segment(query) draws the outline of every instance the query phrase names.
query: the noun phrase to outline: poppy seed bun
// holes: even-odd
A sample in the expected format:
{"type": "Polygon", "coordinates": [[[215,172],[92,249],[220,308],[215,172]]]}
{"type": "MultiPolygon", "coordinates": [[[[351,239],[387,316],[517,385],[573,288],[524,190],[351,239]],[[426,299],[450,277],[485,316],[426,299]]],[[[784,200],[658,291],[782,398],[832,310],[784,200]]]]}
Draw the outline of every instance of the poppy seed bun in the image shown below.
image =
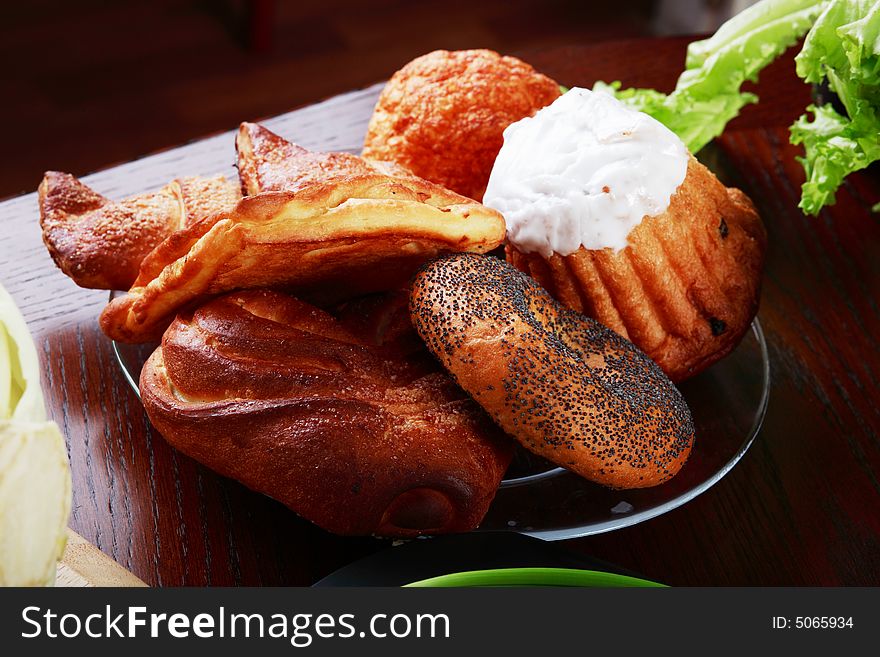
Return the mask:
{"type": "Polygon", "coordinates": [[[659,367],[634,345],[598,323],[559,304],[532,279],[496,258],[462,254],[430,262],[415,276],[410,299],[410,312],[415,328],[429,348],[462,387],[509,433],[529,450],[588,479],[613,488],[640,488],[660,484],[675,475],[686,461],[694,440],[693,420],[681,394],[659,367]]]}

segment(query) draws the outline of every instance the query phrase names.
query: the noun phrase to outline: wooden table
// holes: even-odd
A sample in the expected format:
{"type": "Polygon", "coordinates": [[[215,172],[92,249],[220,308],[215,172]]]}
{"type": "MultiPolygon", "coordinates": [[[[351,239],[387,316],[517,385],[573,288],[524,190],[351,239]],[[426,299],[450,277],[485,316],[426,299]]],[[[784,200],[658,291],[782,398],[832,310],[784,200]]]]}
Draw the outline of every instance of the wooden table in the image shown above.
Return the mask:
{"type": "MultiPolygon", "coordinates": [[[[754,447],[725,479],[688,505],[640,525],[607,534],[565,542],[567,546],[674,585],[880,585],[880,220],[868,210],[880,199],[880,185],[871,173],[852,176],[839,194],[837,204],[816,218],[805,218],[796,207],[802,175],[785,130],[809,100],[809,91],[794,76],[790,57],[766,71],[759,86],[762,104],[748,108],[719,141],[721,150],[737,171],[737,181],[755,201],[768,227],[770,244],[760,318],[768,338],[772,367],[772,391],[765,425],[754,447]]],[[[78,288],[54,267],[40,240],[35,193],[0,204],[0,279],[20,305],[34,334],[45,368],[43,380],[49,411],[67,437],[74,480],[72,528],[152,585],[308,584],[358,557],[386,545],[374,539],[341,539],[319,530],[273,502],[211,472],[170,448],[150,425],[137,398],[125,380],[96,321],[107,294],[78,288]]],[[[686,39],[665,39],[520,53],[535,66],[565,84],[589,86],[597,78],[669,90],[682,64],[686,39]]],[[[88,176],[87,182],[112,199],[159,186],[175,176],[223,172],[233,176],[233,136],[226,133],[88,176]]],[[[370,87],[266,121],[266,126],[308,147],[325,150],[358,148],[379,86],[370,87]]],[[[52,153],[45,153],[45,167],[52,168],[52,153]]]]}

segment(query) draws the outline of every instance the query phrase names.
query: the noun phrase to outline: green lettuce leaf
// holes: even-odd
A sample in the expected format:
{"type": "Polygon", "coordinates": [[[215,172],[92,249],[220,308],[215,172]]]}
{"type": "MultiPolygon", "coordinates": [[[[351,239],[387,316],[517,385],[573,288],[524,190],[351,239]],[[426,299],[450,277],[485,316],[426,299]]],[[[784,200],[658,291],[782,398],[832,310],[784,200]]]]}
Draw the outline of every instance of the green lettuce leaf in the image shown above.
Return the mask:
{"type": "Polygon", "coordinates": [[[828,87],[838,96],[846,111],[844,116],[829,105],[813,106],[791,126],[790,135],[792,144],[804,144],[805,156],[799,159],[804,167],[806,175],[800,206],[808,214],[817,214],[823,206],[833,204],[836,192],[846,176],[880,159],[880,0],[831,0],[805,39],[803,48],[796,58],[796,72],[807,82],[817,84],[827,80],[828,87]]]}
{"type": "Polygon", "coordinates": [[[676,133],[694,154],[723,131],[727,123],[738,115],[744,105],[758,101],[756,95],[739,90],[746,80],[756,81],[759,72],[801,37],[810,27],[825,3],[818,0],[764,0],[743,11],[723,25],[711,38],[689,45],[685,71],[681,74],[673,91],[669,95],[650,89],[619,89],[619,85],[598,84],[594,89],[609,91],[629,106],[651,115],[676,133]]]}

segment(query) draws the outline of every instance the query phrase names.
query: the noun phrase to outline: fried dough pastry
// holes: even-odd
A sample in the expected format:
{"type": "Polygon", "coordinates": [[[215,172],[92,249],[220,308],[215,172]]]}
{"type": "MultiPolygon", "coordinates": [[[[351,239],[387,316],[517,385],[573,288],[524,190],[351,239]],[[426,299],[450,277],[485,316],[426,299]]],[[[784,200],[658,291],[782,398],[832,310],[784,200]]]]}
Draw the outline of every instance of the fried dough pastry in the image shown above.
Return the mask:
{"type": "Polygon", "coordinates": [[[519,59],[487,50],[446,51],[438,50],[413,60],[393,75],[381,93],[369,125],[362,154],[367,158],[397,162],[419,176],[477,200],[482,199],[494,161],[503,143],[503,131],[511,123],[532,115],[560,95],[559,85],[519,59]]]}
{"type": "Polygon", "coordinates": [[[567,257],[554,254],[547,259],[536,253],[522,253],[509,244],[506,249],[508,261],[534,278],[564,305],[590,316],[636,344],[656,362],[673,381],[681,381],[696,374],[729,353],[739,343],[757,312],[767,233],[750,199],[738,189],[727,188],[704,166],[691,155],[685,179],[671,199],[667,211],[660,215],[646,218],[629,234],[629,247],[617,251],[580,249],[567,257]]]}
{"type": "Polygon", "coordinates": [[[156,340],[182,307],[234,289],[269,287],[291,289],[325,303],[354,297],[369,292],[399,289],[419,265],[438,254],[463,251],[484,253],[501,245],[506,231],[500,213],[418,178],[396,178],[375,174],[341,176],[306,186],[295,192],[267,192],[243,198],[230,213],[207,218],[177,233],[158,246],[142,263],[141,272],[127,296],[114,299],[101,314],[101,327],[110,338],[128,343],[156,340]]]}
{"type": "Polygon", "coordinates": [[[178,316],[143,369],[139,386],[150,421],[174,447],[214,470],[278,500],[317,525],[337,534],[402,537],[472,530],[479,524],[494,496],[512,455],[512,443],[418,344],[404,339],[413,327],[403,330],[398,319],[407,317],[406,295],[358,302],[348,315],[358,320],[347,324],[293,297],[264,289],[231,293],[178,316]]]}
{"type": "Polygon", "coordinates": [[[70,174],[50,171],[45,174],[38,191],[43,239],[56,265],[79,285],[87,288],[126,290],[136,279],[141,262],[152,249],[175,231],[214,213],[228,210],[239,198],[237,187],[221,176],[210,178],[187,178],[173,181],[158,191],[138,195],[114,202],[99,194],[70,174]]]}
{"type": "Polygon", "coordinates": [[[236,148],[238,156],[238,167],[243,195],[253,195],[268,191],[295,191],[314,183],[349,175],[384,174],[399,177],[413,177],[411,173],[399,165],[387,162],[372,162],[356,155],[342,152],[314,152],[288,141],[257,123],[241,123],[236,139],[236,148]]]}

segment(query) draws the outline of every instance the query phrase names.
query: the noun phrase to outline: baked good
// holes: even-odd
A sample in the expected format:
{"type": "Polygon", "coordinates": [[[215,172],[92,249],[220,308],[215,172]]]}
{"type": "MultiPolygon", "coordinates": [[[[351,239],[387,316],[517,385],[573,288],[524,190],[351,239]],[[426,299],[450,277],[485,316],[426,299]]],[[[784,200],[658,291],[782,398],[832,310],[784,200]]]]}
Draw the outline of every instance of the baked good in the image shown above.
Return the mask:
{"type": "Polygon", "coordinates": [[[265,290],[251,290],[224,295],[176,318],[141,373],[140,392],[151,422],[174,447],[209,467],[279,501],[321,527],[338,534],[401,537],[471,530],[478,525],[492,500],[511,457],[513,444],[423,349],[413,352],[412,343],[401,339],[399,317],[406,317],[406,297],[359,301],[342,322],[323,311],[287,295],[265,290]]]}
{"type": "Polygon", "coordinates": [[[258,124],[245,122],[240,125],[236,138],[237,162],[243,195],[253,195],[268,191],[296,191],[311,184],[349,175],[383,174],[398,177],[413,177],[411,173],[395,163],[370,161],[353,154],[342,152],[313,152],[289,141],[258,124]]]}
{"type": "Polygon", "coordinates": [[[553,101],[561,92],[558,84],[515,57],[503,56],[489,49],[455,51],[437,50],[415,59],[393,75],[381,93],[368,127],[362,154],[367,158],[397,162],[419,176],[477,200],[482,199],[493,163],[502,145],[502,132],[509,124],[528,116],[553,101]]]}
{"type": "Polygon", "coordinates": [[[688,152],[677,136],[648,116],[624,107],[609,95],[574,89],[534,117],[509,127],[484,201],[504,214],[508,230],[507,258],[512,264],[531,275],[563,304],[598,320],[634,343],[656,361],[675,382],[690,378],[730,352],[739,343],[757,312],[766,239],[762,221],[748,197],[738,189],[727,188],[688,152]]]}
{"type": "Polygon", "coordinates": [[[666,212],[647,219],[629,235],[630,246],[622,251],[581,249],[564,257],[556,253],[547,258],[535,253],[522,253],[509,244],[505,251],[510,262],[533,277],[563,304],[598,320],[636,344],[656,361],[673,381],[682,381],[699,373],[736,348],[758,310],[766,234],[752,202],[739,189],[725,188],[707,168],[692,158],[684,184],[673,197],[666,212]]]}
{"type": "Polygon", "coordinates": [[[242,195],[237,184],[221,175],[215,176],[199,176],[185,177],[172,181],[172,185],[178,187],[182,211],[182,222],[176,229],[184,229],[206,218],[231,210],[240,199],[242,195]]]}
{"type": "Polygon", "coordinates": [[[639,488],[660,484],[677,473],[688,457],[694,440],[694,424],[682,395],[652,360],[628,341],[598,323],[559,304],[532,279],[497,258],[458,254],[428,263],[415,277],[409,305],[414,326],[428,347],[461,386],[506,431],[529,450],[592,481],[615,488],[639,488]]]}
{"type": "Polygon", "coordinates": [[[210,178],[187,178],[173,181],[158,191],[141,194],[114,202],[94,191],[71,174],[50,171],[45,174],[38,191],[43,240],[57,266],[81,287],[114,290],[127,290],[136,279],[141,262],[152,249],[175,231],[196,222],[213,213],[228,210],[239,198],[237,186],[221,176],[210,178]]]}
{"type": "Polygon", "coordinates": [[[242,288],[283,287],[327,303],[378,291],[398,289],[419,265],[441,253],[461,251],[485,252],[500,246],[504,237],[504,221],[496,212],[438,186],[415,178],[404,179],[375,174],[340,176],[290,192],[267,192],[243,198],[229,213],[209,217],[177,233],[158,246],[142,264],[140,274],[126,296],[115,299],[101,312],[100,325],[107,336],[123,342],[143,342],[158,338],[180,309],[224,292],[242,288]]]}

